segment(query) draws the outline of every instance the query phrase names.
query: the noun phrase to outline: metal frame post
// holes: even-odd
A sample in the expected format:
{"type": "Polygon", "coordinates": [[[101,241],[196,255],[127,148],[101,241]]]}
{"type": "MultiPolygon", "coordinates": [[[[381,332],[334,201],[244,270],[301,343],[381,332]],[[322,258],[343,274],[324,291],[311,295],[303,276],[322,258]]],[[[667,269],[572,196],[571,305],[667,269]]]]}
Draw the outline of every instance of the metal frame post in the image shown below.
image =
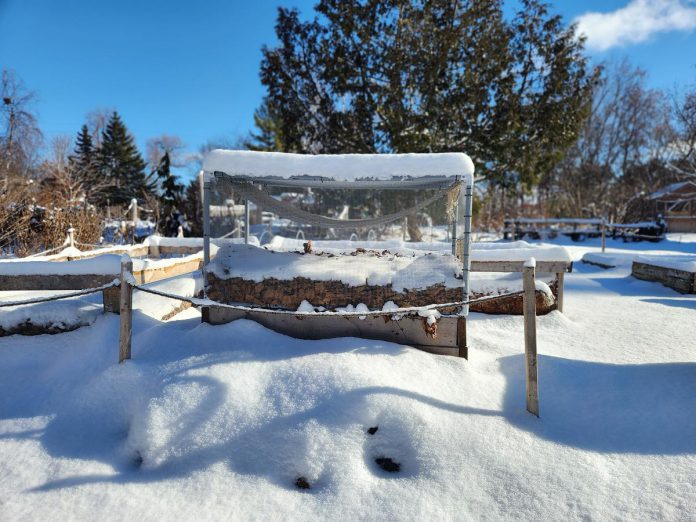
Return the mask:
{"type": "MultiPolygon", "coordinates": [[[[463,203],[464,209],[462,217],[463,219],[462,258],[463,266],[463,299],[468,300],[470,292],[471,246],[472,240],[471,236],[472,228],[473,200],[473,177],[471,177],[463,182],[464,186],[462,187],[464,190],[460,192],[460,202],[462,199],[462,192],[463,192],[463,203]]],[[[469,308],[469,304],[462,306],[461,315],[468,316],[469,308]]]]}
{"type": "Polygon", "coordinates": [[[210,197],[211,181],[204,179],[203,186],[203,248],[203,259],[204,263],[203,267],[204,287],[204,295],[207,299],[208,282],[207,284],[207,266],[210,262],[210,197]]]}
{"type": "Polygon", "coordinates": [[[245,219],[244,224],[245,228],[244,233],[244,240],[245,244],[249,244],[250,224],[250,212],[249,199],[245,197],[245,219]]]}
{"type": "Polygon", "coordinates": [[[458,238],[457,229],[457,223],[459,219],[460,210],[460,206],[461,196],[458,200],[454,210],[454,214],[452,224],[452,255],[457,256],[457,242],[458,238]]]}

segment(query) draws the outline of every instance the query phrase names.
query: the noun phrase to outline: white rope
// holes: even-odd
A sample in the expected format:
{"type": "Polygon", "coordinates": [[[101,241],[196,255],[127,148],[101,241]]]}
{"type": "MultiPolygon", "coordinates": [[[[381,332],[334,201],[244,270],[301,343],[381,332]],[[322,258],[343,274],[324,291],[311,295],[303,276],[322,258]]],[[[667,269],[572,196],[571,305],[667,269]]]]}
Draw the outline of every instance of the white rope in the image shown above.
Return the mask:
{"type": "MultiPolygon", "coordinates": [[[[439,189],[434,195],[411,207],[388,215],[366,219],[352,219],[346,220],[326,217],[305,211],[285,202],[277,200],[264,191],[247,182],[237,182],[224,178],[234,186],[234,190],[263,208],[274,212],[282,218],[289,219],[295,222],[326,228],[342,229],[369,228],[382,226],[404,218],[417,212],[454,192],[458,192],[460,185],[456,184],[443,189],[439,189]]],[[[454,199],[450,197],[448,201],[454,199]]]]}
{"type": "Polygon", "coordinates": [[[357,311],[353,312],[322,311],[310,312],[274,309],[244,305],[232,305],[211,300],[177,295],[137,285],[131,285],[135,288],[146,293],[190,303],[195,306],[213,306],[247,312],[259,312],[274,315],[307,316],[305,317],[324,316],[351,317],[405,315],[439,309],[459,307],[510,296],[523,295],[522,291],[483,297],[467,300],[413,307],[406,307],[389,310],[357,311]]]}
{"type": "Polygon", "coordinates": [[[49,254],[49,253],[64,249],[66,247],[63,245],[47,250],[26,256],[24,257],[26,258],[30,258],[44,256],[49,254]]]}

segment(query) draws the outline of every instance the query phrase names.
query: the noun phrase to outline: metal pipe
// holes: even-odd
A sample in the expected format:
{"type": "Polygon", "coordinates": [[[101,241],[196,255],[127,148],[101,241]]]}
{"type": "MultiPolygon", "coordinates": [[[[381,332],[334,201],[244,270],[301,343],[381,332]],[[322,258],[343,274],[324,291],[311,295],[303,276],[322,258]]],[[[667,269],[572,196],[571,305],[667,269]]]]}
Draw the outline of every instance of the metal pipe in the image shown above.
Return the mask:
{"type": "Polygon", "coordinates": [[[464,210],[460,210],[461,193],[455,206],[454,213],[454,218],[452,222],[452,255],[457,256],[457,223],[459,219],[459,214],[464,210]]]}
{"type": "MultiPolygon", "coordinates": [[[[470,257],[471,249],[472,216],[473,212],[473,177],[471,177],[463,183],[465,183],[464,200],[464,212],[463,219],[464,223],[463,246],[463,299],[468,300],[470,292],[470,275],[471,261],[470,257]]],[[[468,316],[469,310],[469,304],[462,306],[461,315],[468,316]]]]}
{"type": "Polygon", "coordinates": [[[245,244],[249,244],[250,226],[250,210],[249,199],[245,197],[245,223],[244,221],[245,227],[244,234],[245,244]]]}
{"type": "Polygon", "coordinates": [[[204,288],[204,295],[206,298],[208,293],[207,272],[207,266],[210,262],[210,181],[204,179],[203,186],[203,232],[204,246],[203,250],[204,264],[203,268],[204,288]]]}

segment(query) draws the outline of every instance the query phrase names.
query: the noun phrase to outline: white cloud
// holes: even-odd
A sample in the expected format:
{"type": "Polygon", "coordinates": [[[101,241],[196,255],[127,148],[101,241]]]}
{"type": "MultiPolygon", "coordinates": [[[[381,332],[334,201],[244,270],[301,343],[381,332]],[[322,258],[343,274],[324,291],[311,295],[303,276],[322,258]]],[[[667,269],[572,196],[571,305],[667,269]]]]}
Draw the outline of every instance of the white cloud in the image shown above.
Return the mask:
{"type": "Polygon", "coordinates": [[[617,46],[622,46],[642,42],[658,33],[679,30],[684,31],[696,28],[696,3],[692,0],[632,0],[624,7],[608,13],[589,12],[577,17],[575,21],[578,25],[578,33],[587,35],[587,48],[602,51],[617,46]]]}

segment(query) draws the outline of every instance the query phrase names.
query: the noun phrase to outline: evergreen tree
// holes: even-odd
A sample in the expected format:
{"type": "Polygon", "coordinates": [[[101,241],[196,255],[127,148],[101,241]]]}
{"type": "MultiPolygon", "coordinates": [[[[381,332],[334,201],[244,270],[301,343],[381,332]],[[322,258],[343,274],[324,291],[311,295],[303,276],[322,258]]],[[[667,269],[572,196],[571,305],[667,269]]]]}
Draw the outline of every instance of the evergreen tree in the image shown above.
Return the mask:
{"type": "Polygon", "coordinates": [[[254,122],[257,132],[251,132],[249,137],[243,141],[243,146],[247,149],[257,151],[267,151],[292,152],[285,145],[280,128],[280,121],[279,116],[270,104],[266,96],[261,105],[254,113],[254,122]]]}
{"type": "Polygon", "coordinates": [[[113,112],[102,135],[102,144],[98,154],[100,174],[108,180],[110,186],[108,193],[111,198],[112,203],[126,203],[132,198],[143,197],[151,192],[151,187],[148,183],[144,170],[145,163],[131,136],[118,114],[113,112]]]}
{"type": "MultiPolygon", "coordinates": [[[[588,109],[595,73],[589,70],[583,52],[583,40],[576,37],[574,27],[565,27],[560,16],[551,15],[543,0],[519,0],[519,11],[511,17],[503,14],[503,0],[434,0],[427,2],[412,0],[319,0],[315,19],[301,22],[297,10],[279,9],[276,31],[280,44],[275,48],[264,48],[260,74],[267,91],[267,105],[273,108],[276,133],[281,136],[284,150],[314,153],[425,152],[466,151],[475,160],[479,174],[501,184],[533,185],[541,173],[551,168],[576,139],[588,109]]],[[[259,126],[262,136],[267,129],[259,126]]]]}
{"type": "Polygon", "coordinates": [[[186,223],[185,228],[188,234],[194,237],[201,237],[203,234],[203,226],[201,197],[200,186],[198,179],[194,179],[190,181],[185,190],[185,195],[183,203],[186,223]]]}
{"type": "Polygon", "coordinates": [[[160,189],[160,195],[159,197],[162,209],[159,226],[166,236],[176,236],[179,226],[183,220],[180,210],[182,208],[184,187],[182,184],[178,183],[176,177],[171,173],[169,152],[165,152],[156,170],[156,174],[159,181],[160,189]]]}
{"type": "Polygon", "coordinates": [[[93,144],[92,137],[86,124],[83,125],[76,139],[76,144],[73,153],[69,158],[69,166],[75,179],[81,184],[83,191],[88,202],[92,202],[99,197],[101,191],[105,188],[101,182],[98,171],[97,152],[93,144]]]}
{"type": "Polygon", "coordinates": [[[184,188],[182,184],[178,183],[176,177],[171,173],[170,166],[170,160],[169,153],[165,152],[157,169],[157,175],[159,179],[162,192],[161,197],[162,203],[171,207],[178,207],[180,204],[184,188]]]}

